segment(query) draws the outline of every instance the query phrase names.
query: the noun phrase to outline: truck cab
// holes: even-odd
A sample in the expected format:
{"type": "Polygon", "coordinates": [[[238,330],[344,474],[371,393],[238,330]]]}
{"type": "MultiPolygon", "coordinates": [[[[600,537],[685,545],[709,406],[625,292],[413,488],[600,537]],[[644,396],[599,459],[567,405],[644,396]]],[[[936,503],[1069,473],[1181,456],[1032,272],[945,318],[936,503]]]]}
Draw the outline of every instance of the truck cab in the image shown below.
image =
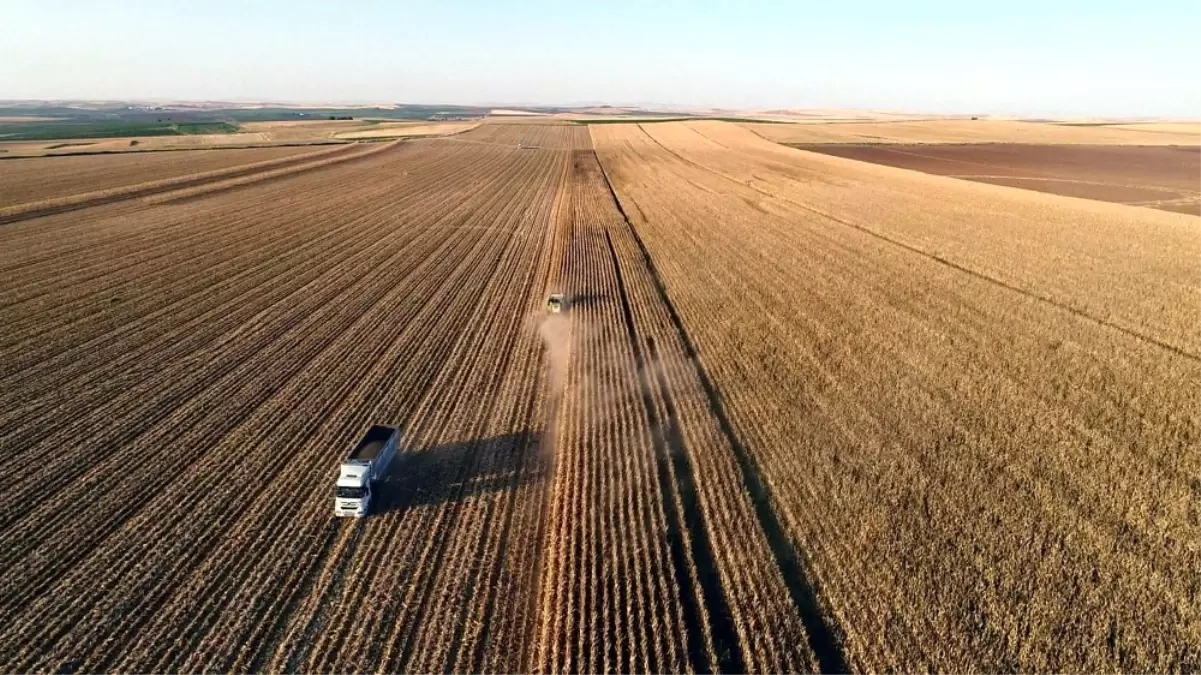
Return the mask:
{"type": "Polygon", "coordinates": [[[373,424],[366,432],[341,463],[336,487],[334,516],[339,517],[365,517],[371,512],[373,495],[397,452],[401,433],[399,428],[373,424]]]}
{"type": "Polygon", "coordinates": [[[371,500],[371,481],[367,479],[366,471],[358,472],[351,472],[344,466],[336,484],[335,515],[341,517],[349,516],[354,517],[363,517],[369,513],[371,500]]]}

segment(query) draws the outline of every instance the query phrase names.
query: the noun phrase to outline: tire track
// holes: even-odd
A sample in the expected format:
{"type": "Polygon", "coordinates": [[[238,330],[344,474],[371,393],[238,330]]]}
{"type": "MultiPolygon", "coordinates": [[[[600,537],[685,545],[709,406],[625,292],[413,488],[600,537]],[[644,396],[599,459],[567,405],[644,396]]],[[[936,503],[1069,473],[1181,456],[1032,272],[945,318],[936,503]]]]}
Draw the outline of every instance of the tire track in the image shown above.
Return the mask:
{"type": "Polygon", "coordinates": [[[606,230],[605,237],[616,278],[629,346],[635,358],[641,395],[656,454],[660,489],[669,521],[668,538],[675,565],[687,630],[690,660],[697,672],[744,672],[745,668],[740,646],[720,584],[713,552],[696,497],[695,479],[666,385],[661,376],[653,339],[648,344],[652,354],[649,364],[638,339],[622,271],[610,234],[606,230]],[[668,410],[667,419],[659,419],[651,381],[658,382],[668,410]],[[682,531],[686,531],[689,541],[684,544],[682,531]],[[681,502],[679,508],[671,495],[676,495],[681,502]],[[712,636],[712,646],[706,644],[708,635],[712,636]],[[697,597],[704,603],[704,610],[697,603],[697,597]],[[717,656],[714,664],[710,651],[717,656]],[[690,572],[696,570],[695,578],[690,572]]]}
{"type": "MultiPolygon", "coordinates": [[[[802,620],[822,672],[846,673],[850,671],[837,628],[820,609],[817,590],[805,572],[800,555],[774,511],[772,495],[754,460],[740,440],[725,410],[721,395],[716,389],[703,366],[698,353],[671,299],[647,248],[626,213],[602,162],[601,170],[611,196],[642,255],[643,263],[676,330],[708,399],[711,410],[735,453],[742,475],[744,486],[752,499],[760,525],[767,536],[775,559],[802,620]]],[[[618,261],[614,250],[614,265],[618,261]]]]}

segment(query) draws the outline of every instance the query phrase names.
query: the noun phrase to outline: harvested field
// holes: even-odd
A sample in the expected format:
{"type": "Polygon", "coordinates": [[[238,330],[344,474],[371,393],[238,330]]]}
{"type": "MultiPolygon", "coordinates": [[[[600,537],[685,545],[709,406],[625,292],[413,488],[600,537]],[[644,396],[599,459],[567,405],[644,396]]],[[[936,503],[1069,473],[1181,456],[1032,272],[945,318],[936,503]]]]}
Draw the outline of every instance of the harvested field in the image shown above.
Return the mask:
{"type": "Polygon", "coordinates": [[[580,125],[484,123],[460,134],[346,148],[303,171],[273,169],[0,225],[0,602],[0,671],[471,672],[1186,670],[1199,661],[1197,490],[1201,371],[1201,234],[1190,216],[1019,191],[794,150],[722,122],[580,125]],[[402,425],[405,439],[368,519],[333,518],[337,464],[368,425],[402,425]],[[546,315],[543,302],[552,291],[570,297],[567,314],[546,315]]]}
{"type": "Polygon", "coordinates": [[[937,144],[964,143],[1080,144],[1089,145],[1201,145],[1201,124],[1164,128],[1144,128],[1140,125],[1104,125],[1074,126],[1054,123],[1005,120],[960,120],[874,121],[815,124],[777,124],[743,123],[744,127],[769,140],[785,144],[866,143],[932,143],[937,144]]]}
{"type": "Polygon", "coordinates": [[[375,124],[361,120],[291,120],[287,121],[247,122],[239,124],[245,133],[260,134],[273,141],[312,141],[333,139],[340,133],[370,128],[375,124]]]}
{"type": "Polygon", "coordinates": [[[103,190],[154,180],[158,180],[313,152],[315,148],[301,147],[211,150],[172,152],[17,159],[0,162],[0,208],[47,199],[103,190]]]}
{"type": "Polygon", "coordinates": [[[9,143],[0,143],[0,149],[5,151],[4,156],[19,157],[34,157],[86,153],[129,153],[171,150],[232,149],[271,144],[273,142],[270,133],[232,133],[130,137],[98,139],[61,139],[50,141],[17,141],[9,143]]]}
{"type": "Polygon", "coordinates": [[[326,147],[308,152],[210,170],[87,192],[0,207],[0,224],[22,220],[141,197],[152,197],[158,201],[216,191],[313,169],[363,156],[380,150],[384,145],[374,147],[351,144],[326,147]]]}
{"type": "Polygon", "coordinates": [[[301,129],[250,131],[235,133],[196,134],[160,136],[126,137],[106,139],[61,139],[49,141],[24,141],[0,142],[0,157],[8,158],[21,157],[36,157],[79,154],[114,154],[211,149],[237,149],[257,147],[328,144],[338,142],[332,139],[332,130],[309,127],[301,129]]]}
{"type": "Polygon", "coordinates": [[[519,123],[514,124],[507,121],[503,123],[488,123],[477,127],[469,133],[459,135],[439,141],[476,145],[497,145],[529,150],[574,150],[591,148],[587,128],[573,123],[556,124],[552,123],[535,125],[519,123]]]}
{"type": "Polygon", "coordinates": [[[308,670],[411,669],[442,657],[446,667],[520,670],[520,654],[493,634],[526,635],[533,620],[523,605],[495,600],[529,595],[543,496],[538,436],[543,414],[541,342],[526,325],[541,303],[570,168],[570,154],[489,146],[424,144],[397,146],[355,161],[206,198],[141,208],[120,204],[9,225],[0,230],[0,267],[21,274],[4,289],[4,431],[4,543],[29,542],[8,549],[0,600],[11,622],[0,643],[0,662],[8,670],[308,670]],[[370,422],[404,423],[408,439],[384,513],[363,523],[332,520],[332,472],[349,442],[370,422]],[[450,596],[472,586],[483,589],[475,602],[449,603],[450,596]],[[69,439],[69,449],[51,459],[45,451],[69,439]]]}
{"type": "Polygon", "coordinates": [[[824,145],[795,145],[798,149],[980,182],[1017,187],[1055,194],[1149,207],[1201,216],[1201,147],[988,144],[984,145],[870,145],[828,144],[824,145]]]}
{"type": "Polygon", "coordinates": [[[477,122],[452,123],[421,123],[417,124],[409,123],[402,123],[398,124],[384,123],[370,126],[352,131],[337,132],[334,137],[341,139],[392,138],[457,134],[477,126],[477,122]]]}

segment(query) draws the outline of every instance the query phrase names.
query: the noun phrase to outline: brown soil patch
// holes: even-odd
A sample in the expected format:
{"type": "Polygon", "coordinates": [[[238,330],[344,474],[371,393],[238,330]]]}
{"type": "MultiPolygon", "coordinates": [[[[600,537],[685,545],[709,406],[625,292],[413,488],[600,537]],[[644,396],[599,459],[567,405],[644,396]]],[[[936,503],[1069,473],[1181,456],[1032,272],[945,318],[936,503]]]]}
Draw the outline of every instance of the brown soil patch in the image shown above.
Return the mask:
{"type": "Polygon", "coordinates": [[[1034,190],[1067,196],[1129,204],[1161,201],[1164,197],[1164,192],[1159,189],[1054,179],[1022,177],[976,177],[969,179],[987,183],[1034,190]]]}
{"type": "Polygon", "coordinates": [[[1061,195],[1156,208],[1201,216],[1201,148],[1186,146],[1027,145],[1023,144],[957,145],[823,145],[794,145],[809,151],[980,182],[1028,189],[1061,195]]]}
{"type": "Polygon", "coordinates": [[[1193,215],[1201,215],[1201,207],[1199,207],[1196,199],[1189,201],[1184,201],[1177,203],[1169,202],[1155,206],[1162,210],[1193,215]]]}

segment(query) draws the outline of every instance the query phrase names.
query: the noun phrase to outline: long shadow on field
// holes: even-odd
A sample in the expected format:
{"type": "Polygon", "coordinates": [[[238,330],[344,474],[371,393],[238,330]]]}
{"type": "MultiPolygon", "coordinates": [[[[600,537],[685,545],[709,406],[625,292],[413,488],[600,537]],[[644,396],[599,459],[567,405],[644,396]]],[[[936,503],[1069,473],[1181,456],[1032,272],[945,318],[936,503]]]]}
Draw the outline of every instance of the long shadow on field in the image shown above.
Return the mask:
{"type": "Polygon", "coordinates": [[[569,295],[569,303],[572,308],[583,308],[597,305],[608,296],[602,293],[579,293],[569,295]]]}
{"type": "Polygon", "coordinates": [[[488,493],[518,489],[542,480],[545,463],[538,458],[540,434],[526,432],[441,445],[413,448],[398,456],[377,490],[378,513],[387,513],[421,505],[449,503],[488,493]]]}

